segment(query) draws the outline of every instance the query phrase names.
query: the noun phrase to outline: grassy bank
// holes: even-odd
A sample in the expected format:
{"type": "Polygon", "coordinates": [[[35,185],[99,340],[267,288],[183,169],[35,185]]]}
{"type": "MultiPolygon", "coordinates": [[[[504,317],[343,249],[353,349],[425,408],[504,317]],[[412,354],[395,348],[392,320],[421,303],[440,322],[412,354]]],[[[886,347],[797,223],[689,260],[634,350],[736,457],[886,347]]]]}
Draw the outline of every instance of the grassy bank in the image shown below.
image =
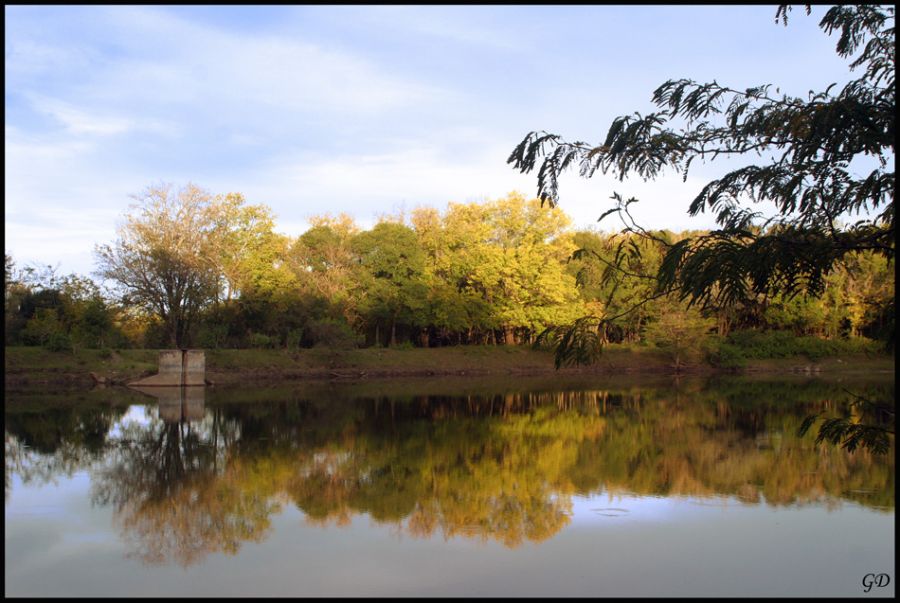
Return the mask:
{"type": "MultiPolygon", "coordinates": [[[[348,350],[313,349],[289,350],[208,350],[206,356],[207,378],[217,384],[305,379],[351,379],[389,377],[504,375],[555,375],[552,353],[519,346],[457,346],[459,347],[391,349],[375,348],[348,350]]],[[[94,382],[91,373],[117,383],[126,383],[158,372],[158,350],[80,350],[76,352],[54,352],[38,347],[6,347],[5,352],[6,388],[45,383],[91,386],[94,382]]],[[[893,356],[862,351],[827,356],[810,357],[804,355],[770,358],[744,358],[739,366],[712,366],[706,363],[693,366],[691,372],[788,372],[813,374],[834,373],[894,372],[893,356]]],[[[671,373],[669,357],[659,349],[636,346],[608,345],[597,364],[587,367],[561,369],[558,374],[603,373],[671,373]]]]}
{"type": "MultiPolygon", "coordinates": [[[[208,350],[206,354],[207,378],[216,383],[302,379],[326,379],[410,376],[516,374],[555,373],[552,353],[516,346],[457,346],[459,347],[393,349],[379,348],[336,350],[320,348],[295,350],[246,349],[242,350],[208,350]]],[[[91,372],[116,382],[128,382],[158,372],[158,350],[138,350],[55,352],[36,347],[7,347],[5,362],[7,384],[50,383],[93,383],[91,372]]],[[[610,350],[598,365],[585,369],[563,369],[569,373],[602,370],[625,371],[646,370],[664,373],[669,361],[659,352],[633,354],[629,349],[610,350]]]]}

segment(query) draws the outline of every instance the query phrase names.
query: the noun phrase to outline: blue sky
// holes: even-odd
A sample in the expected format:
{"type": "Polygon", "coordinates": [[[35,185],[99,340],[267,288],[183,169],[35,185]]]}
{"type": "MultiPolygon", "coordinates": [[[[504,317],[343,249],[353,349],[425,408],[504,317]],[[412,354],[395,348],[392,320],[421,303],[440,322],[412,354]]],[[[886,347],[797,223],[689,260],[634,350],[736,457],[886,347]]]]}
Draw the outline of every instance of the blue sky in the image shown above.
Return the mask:
{"type": "MultiPolygon", "coordinates": [[[[667,79],[683,77],[744,88],[769,82],[797,96],[849,79],[846,64],[834,52],[835,41],[816,26],[826,8],[814,6],[812,17],[797,7],[787,28],[774,24],[775,6],[5,6],[5,248],[19,264],[58,265],[61,272],[92,273],[94,244],[112,242],[133,195],[152,184],[193,182],[215,193],[242,192],[250,203],[268,204],[276,215],[277,230],[295,236],[306,230],[309,216],[346,211],[367,228],[380,216],[419,206],[494,199],[516,190],[530,196],[536,192],[535,175],[519,175],[505,161],[512,149],[530,130],[548,130],[571,140],[600,141],[616,115],[652,111],[651,92],[667,79]]],[[[687,217],[687,205],[707,179],[723,172],[718,164],[696,165],[686,183],[674,174],[649,182],[601,176],[585,181],[570,173],[561,182],[561,206],[579,226],[591,226],[609,206],[612,191],[642,199],[633,213],[649,227],[679,229],[712,227],[710,216],[687,217]]]]}

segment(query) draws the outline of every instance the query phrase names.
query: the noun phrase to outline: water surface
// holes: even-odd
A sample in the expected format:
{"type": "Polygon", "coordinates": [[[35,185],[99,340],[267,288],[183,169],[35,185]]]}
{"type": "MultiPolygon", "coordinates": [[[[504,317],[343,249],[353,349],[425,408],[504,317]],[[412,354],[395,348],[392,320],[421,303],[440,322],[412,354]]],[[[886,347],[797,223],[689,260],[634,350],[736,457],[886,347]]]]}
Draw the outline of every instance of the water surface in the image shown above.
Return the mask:
{"type": "Polygon", "coordinates": [[[119,388],[86,392],[6,392],[5,592],[9,596],[199,596],[204,595],[361,596],[894,596],[894,456],[815,445],[813,435],[795,435],[804,416],[817,411],[844,412],[852,394],[894,400],[894,380],[853,381],[739,379],[693,380],[602,378],[570,379],[383,381],[352,384],[299,384],[277,388],[177,389],[152,396],[119,388]],[[864,575],[888,572],[892,584],[864,593],[864,575]]]}

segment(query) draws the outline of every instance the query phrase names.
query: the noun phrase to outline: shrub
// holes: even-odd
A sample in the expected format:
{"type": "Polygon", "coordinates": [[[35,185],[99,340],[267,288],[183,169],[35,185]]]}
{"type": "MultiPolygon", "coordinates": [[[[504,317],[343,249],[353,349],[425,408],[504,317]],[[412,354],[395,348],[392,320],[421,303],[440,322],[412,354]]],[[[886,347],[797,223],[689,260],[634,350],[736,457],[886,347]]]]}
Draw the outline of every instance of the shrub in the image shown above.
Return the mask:
{"type": "Polygon", "coordinates": [[[54,333],[49,336],[44,344],[45,348],[51,351],[56,352],[68,351],[72,349],[72,344],[70,338],[66,335],[62,333],[54,333]]]}
{"type": "Polygon", "coordinates": [[[716,349],[709,354],[709,362],[714,366],[724,368],[739,368],[746,365],[746,358],[740,349],[733,345],[726,343],[720,343],[716,349]]]}
{"type": "Polygon", "coordinates": [[[864,338],[853,338],[848,340],[826,339],[810,336],[797,336],[789,331],[764,331],[747,330],[732,333],[719,348],[718,354],[721,358],[723,351],[727,358],[736,353],[746,359],[784,358],[798,356],[805,356],[811,359],[817,359],[845,354],[877,353],[881,347],[877,342],[864,338]]]}
{"type": "Polygon", "coordinates": [[[310,323],[306,330],[306,339],[311,343],[313,347],[327,347],[339,349],[351,349],[357,347],[357,336],[348,324],[343,321],[331,319],[321,319],[310,323]]]}
{"type": "Polygon", "coordinates": [[[211,349],[218,349],[224,346],[228,335],[228,328],[227,324],[219,323],[203,323],[198,330],[197,341],[200,347],[211,349]]]}
{"type": "Polygon", "coordinates": [[[291,349],[295,349],[299,348],[302,340],[303,335],[303,331],[299,329],[293,329],[288,332],[286,339],[286,348],[291,349]]]}
{"type": "Polygon", "coordinates": [[[270,348],[274,347],[275,339],[266,335],[259,333],[251,333],[248,339],[251,348],[270,348]]]}

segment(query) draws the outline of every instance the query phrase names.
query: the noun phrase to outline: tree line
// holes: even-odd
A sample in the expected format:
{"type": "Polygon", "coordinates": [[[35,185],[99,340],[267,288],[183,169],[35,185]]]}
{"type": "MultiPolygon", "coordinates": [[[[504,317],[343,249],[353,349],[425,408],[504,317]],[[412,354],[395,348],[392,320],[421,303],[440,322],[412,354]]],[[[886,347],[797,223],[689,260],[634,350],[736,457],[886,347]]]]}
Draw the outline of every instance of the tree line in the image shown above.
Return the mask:
{"type": "Polygon", "coordinates": [[[567,327],[586,317],[603,318],[593,335],[603,343],[657,344],[672,351],[676,365],[713,341],[738,341],[745,332],[783,332],[832,340],[878,339],[893,347],[894,278],[892,259],[871,250],[852,251],[825,275],[820,296],[765,292],[701,306],[687,304],[676,293],[657,295],[655,275],[672,245],[706,233],[658,231],[606,233],[590,229],[575,230],[563,210],[517,194],[481,203],[449,203],[444,210],[421,206],[404,215],[384,216],[371,229],[362,229],[348,215],[312,217],[309,230],[294,238],[278,233],[270,207],[248,203],[242,194],[215,195],[190,183],[178,189],[170,185],[149,186],[135,201],[111,243],[96,246],[97,280],[78,274],[60,276],[51,268],[18,267],[9,253],[5,259],[5,345],[42,345],[52,349],[148,347],[271,348],[501,344],[541,344],[563,335],[567,327]]]}

